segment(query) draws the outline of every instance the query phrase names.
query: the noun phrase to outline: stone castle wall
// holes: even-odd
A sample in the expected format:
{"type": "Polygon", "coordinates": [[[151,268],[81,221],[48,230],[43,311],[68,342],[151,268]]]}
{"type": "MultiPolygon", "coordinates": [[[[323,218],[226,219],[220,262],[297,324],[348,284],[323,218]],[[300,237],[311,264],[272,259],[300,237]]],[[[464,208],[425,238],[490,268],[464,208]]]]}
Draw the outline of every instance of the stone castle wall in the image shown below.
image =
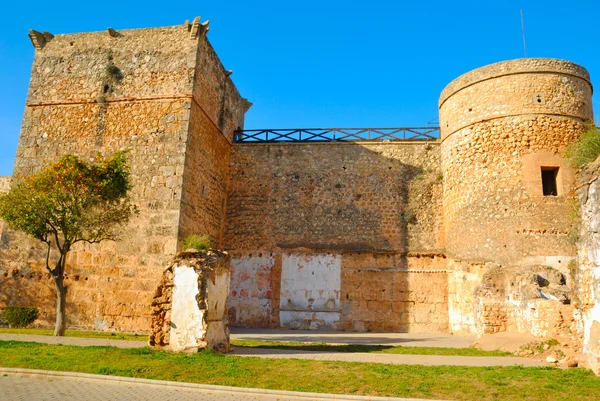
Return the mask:
{"type": "MultiPolygon", "coordinates": [[[[581,67],[567,61],[548,59],[520,59],[490,65],[470,72],[456,79],[443,91],[440,100],[441,149],[444,180],[444,207],[446,242],[446,252],[449,259],[450,313],[450,328],[457,333],[483,334],[489,330],[506,330],[550,332],[554,329],[540,319],[540,328],[532,329],[533,317],[524,311],[528,302],[538,302],[512,293],[496,306],[488,306],[488,313],[481,309],[485,291],[478,292],[491,268],[505,269],[507,277],[496,279],[497,291],[504,293],[504,280],[510,283],[511,267],[551,267],[568,278],[569,264],[576,256],[576,251],[568,236],[572,222],[569,216],[573,195],[574,171],[565,164],[562,157],[567,145],[577,140],[593,118],[591,99],[592,89],[587,71],[581,67]],[[558,168],[557,181],[558,196],[543,196],[541,171],[546,168],[558,168]]],[[[545,304],[530,308],[538,311],[559,308],[545,304]]]]}
{"type": "Polygon", "coordinates": [[[183,238],[191,234],[208,234],[213,238],[214,246],[221,248],[225,222],[227,188],[229,181],[229,168],[234,130],[243,127],[245,113],[251,105],[246,99],[241,98],[234,84],[220,62],[216,53],[208,41],[200,41],[197,62],[197,67],[194,78],[195,83],[190,111],[190,121],[183,180],[181,212],[179,237],[183,238]]]}
{"type": "Polygon", "coordinates": [[[445,331],[447,327],[445,292],[424,288],[433,281],[445,289],[445,259],[438,254],[443,247],[439,147],[437,143],[397,143],[263,144],[235,145],[232,156],[225,247],[231,251],[234,275],[229,303],[231,322],[236,325],[311,328],[321,327],[357,330],[415,331],[422,330],[445,331]]]}
{"type": "Polygon", "coordinates": [[[567,218],[574,172],[563,163],[561,156],[568,144],[574,142],[593,120],[591,96],[592,90],[587,71],[571,62],[549,59],[519,59],[491,65],[469,72],[448,85],[440,99],[440,119],[442,142],[442,167],[444,175],[444,207],[447,254],[459,260],[520,264],[546,263],[548,258],[558,258],[565,267],[576,252],[567,237],[570,222],[567,218]],[[558,167],[558,196],[542,196],[541,168],[558,167]]]}
{"type": "MultiPolygon", "coordinates": [[[[199,142],[201,135],[211,135],[210,140],[226,142],[234,133],[221,131],[242,124],[244,110],[235,108],[244,104],[204,35],[191,36],[189,25],[171,27],[120,31],[114,36],[101,32],[56,36],[36,51],[14,171],[15,177],[31,174],[68,152],[90,160],[98,153],[109,154],[120,149],[130,149],[129,160],[132,172],[133,200],[141,212],[126,228],[123,241],[79,246],[71,252],[67,265],[68,305],[69,325],[99,329],[116,328],[129,331],[145,330],[149,327],[151,298],[166,262],[176,251],[180,235],[198,228],[187,224],[189,206],[195,202],[189,188],[184,185],[184,171],[201,170],[211,172],[224,170],[213,158],[203,156],[213,154],[212,146],[199,142]],[[221,123],[216,126],[198,115],[208,115],[221,123]],[[220,97],[213,99],[209,87],[219,88],[220,97]],[[212,73],[206,77],[198,78],[207,71],[212,73]],[[201,81],[203,92],[197,91],[201,81]],[[200,105],[211,108],[207,112],[200,105]]],[[[4,228],[0,253],[0,268],[3,291],[0,300],[0,305],[9,303],[34,304],[40,307],[40,324],[50,324],[54,318],[52,302],[43,301],[54,299],[54,288],[42,265],[42,249],[37,242],[4,228]]],[[[222,204],[223,184],[213,180],[206,183],[205,205],[222,204]]],[[[217,237],[223,216],[217,213],[213,219],[201,223],[200,229],[217,237]]]]}
{"type": "MultiPolygon", "coordinates": [[[[505,330],[525,331],[544,337],[573,330],[576,321],[572,306],[538,297],[538,292],[551,289],[531,282],[531,277],[552,278],[558,295],[565,285],[593,288],[594,261],[584,256],[593,253],[591,242],[580,249],[581,269],[576,277],[571,272],[577,249],[568,241],[574,172],[561,161],[566,146],[577,139],[592,116],[590,77],[583,68],[563,60],[523,59],[493,64],[465,74],[449,84],[440,97],[440,142],[404,142],[233,144],[234,129],[243,127],[244,114],[251,104],[241,97],[205,35],[206,27],[196,22],[175,27],[51,36],[31,34],[36,51],[15,166],[15,178],[33,173],[68,152],[91,160],[97,153],[108,154],[120,149],[130,149],[134,201],[142,212],[124,229],[126,241],[76,247],[69,257],[67,271],[69,325],[85,328],[147,331],[150,322],[152,294],[170,257],[177,251],[178,241],[190,234],[210,234],[214,246],[231,252],[231,290],[228,301],[229,322],[236,326],[383,331],[451,332],[474,335],[505,330]],[[558,196],[542,196],[542,169],[557,169],[558,196]]],[[[36,242],[0,224],[0,306],[11,304],[39,305],[41,311],[39,324],[50,325],[55,317],[53,308],[54,288],[42,266],[43,250],[36,242]]],[[[580,293],[587,301],[582,325],[589,355],[595,355],[593,290],[580,293]]],[[[593,199],[593,185],[589,185],[587,198],[593,199]]]]}

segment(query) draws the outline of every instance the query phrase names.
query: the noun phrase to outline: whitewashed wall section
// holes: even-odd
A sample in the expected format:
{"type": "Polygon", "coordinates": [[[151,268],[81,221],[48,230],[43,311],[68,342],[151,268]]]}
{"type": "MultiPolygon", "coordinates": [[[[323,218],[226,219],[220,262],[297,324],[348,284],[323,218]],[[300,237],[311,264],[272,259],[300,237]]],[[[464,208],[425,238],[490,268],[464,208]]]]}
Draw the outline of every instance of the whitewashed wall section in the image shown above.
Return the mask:
{"type": "Polygon", "coordinates": [[[204,319],[204,311],[200,310],[196,298],[199,293],[198,284],[198,280],[199,276],[192,267],[182,266],[177,266],[174,270],[174,285],[172,299],[170,341],[171,350],[178,352],[183,351],[189,348],[201,346],[205,347],[206,343],[203,340],[206,333],[206,329],[204,319]]]}
{"type": "Polygon", "coordinates": [[[281,327],[297,329],[333,329],[335,324],[340,318],[341,259],[341,255],[323,254],[291,254],[282,256],[282,266],[280,300],[280,323],[281,327]]]}
{"type": "Polygon", "coordinates": [[[233,257],[231,263],[231,283],[230,294],[228,298],[228,309],[230,324],[239,326],[268,327],[271,319],[272,279],[272,271],[276,259],[272,256],[250,257],[233,257]]]}

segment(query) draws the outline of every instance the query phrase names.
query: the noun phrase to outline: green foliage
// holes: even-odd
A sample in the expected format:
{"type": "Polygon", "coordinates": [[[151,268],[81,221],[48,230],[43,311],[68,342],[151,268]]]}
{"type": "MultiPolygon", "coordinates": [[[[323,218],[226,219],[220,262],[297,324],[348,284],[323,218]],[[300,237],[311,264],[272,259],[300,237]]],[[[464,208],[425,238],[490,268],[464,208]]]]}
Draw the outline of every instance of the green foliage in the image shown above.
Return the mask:
{"type": "Polygon", "coordinates": [[[593,126],[582,135],[579,141],[570,145],[565,153],[565,157],[572,166],[576,168],[582,168],[584,165],[593,161],[600,155],[600,131],[594,126],[593,126]]]}
{"type": "Polygon", "coordinates": [[[417,222],[417,217],[416,213],[410,210],[407,210],[401,213],[401,220],[408,224],[413,224],[417,222]]]}
{"type": "Polygon", "coordinates": [[[130,202],[127,192],[132,188],[129,178],[130,173],[127,165],[125,152],[118,152],[111,157],[100,160],[95,164],[89,164],[72,155],[65,155],[60,160],[34,175],[18,181],[7,194],[0,196],[0,216],[11,228],[23,231],[35,238],[48,243],[53,239],[59,250],[65,245],[67,250],[75,243],[81,241],[95,243],[105,239],[116,239],[118,235],[118,227],[138,211],[130,202]]]}
{"type": "Polygon", "coordinates": [[[6,306],[3,311],[0,317],[9,324],[10,327],[25,327],[31,324],[37,319],[38,315],[38,310],[36,307],[20,306],[6,306]]]}
{"type": "Polygon", "coordinates": [[[181,245],[181,250],[186,250],[192,248],[198,251],[202,251],[210,249],[212,246],[212,242],[210,236],[206,234],[203,235],[191,234],[184,239],[181,245]]]}
{"type": "Polygon", "coordinates": [[[567,237],[570,243],[575,244],[579,241],[580,237],[581,217],[581,213],[579,201],[576,197],[576,199],[571,199],[569,205],[569,212],[568,216],[570,221],[570,225],[567,237]]]}
{"type": "Polygon", "coordinates": [[[138,210],[131,204],[128,193],[132,186],[129,180],[130,173],[126,161],[126,152],[118,152],[107,159],[99,158],[95,164],[89,164],[72,155],[65,155],[57,162],[36,174],[18,181],[7,194],[0,196],[0,216],[11,228],[19,230],[47,244],[47,250],[45,267],[51,274],[56,286],[57,294],[57,307],[55,335],[64,335],[66,325],[65,311],[66,288],[64,284],[64,277],[67,254],[76,242],[98,243],[106,239],[115,240],[119,238],[119,228],[138,210]],[[52,268],[49,263],[52,246],[58,250],[59,256],[52,268]]]}
{"type": "Polygon", "coordinates": [[[62,346],[12,341],[0,341],[0,358],[3,367],[43,369],[89,373],[103,372],[120,376],[216,385],[270,389],[387,397],[400,397],[429,399],[476,400],[546,401],[583,400],[597,399],[600,392],[600,381],[592,371],[583,369],[558,369],[551,367],[530,368],[521,366],[495,367],[400,365],[314,360],[249,358],[205,352],[189,355],[153,350],[147,350],[140,354],[114,347],[100,347],[62,346]],[[318,380],[314,379],[318,371],[318,380]]]}
{"type": "Polygon", "coordinates": [[[107,65],[105,69],[107,74],[117,80],[121,80],[123,77],[122,71],[115,65],[111,63],[107,65]]]}

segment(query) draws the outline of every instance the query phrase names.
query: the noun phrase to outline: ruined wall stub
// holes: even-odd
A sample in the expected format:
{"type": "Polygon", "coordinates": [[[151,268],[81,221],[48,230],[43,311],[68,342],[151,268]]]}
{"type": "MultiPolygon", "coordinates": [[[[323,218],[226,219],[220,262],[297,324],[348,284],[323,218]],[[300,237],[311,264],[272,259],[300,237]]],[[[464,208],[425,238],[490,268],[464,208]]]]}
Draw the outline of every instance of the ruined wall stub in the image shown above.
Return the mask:
{"type": "Polygon", "coordinates": [[[226,353],[230,350],[229,332],[226,314],[226,300],[229,292],[230,276],[230,265],[229,256],[224,252],[209,250],[204,252],[188,251],[179,253],[171,265],[164,270],[161,282],[157,287],[153,299],[153,316],[148,345],[177,352],[197,352],[203,348],[226,353]]]}
{"type": "Polygon", "coordinates": [[[262,144],[235,145],[232,154],[225,247],[232,252],[233,274],[229,303],[231,324],[243,326],[282,327],[385,331],[447,331],[446,294],[422,289],[433,281],[442,289],[446,286],[445,260],[442,254],[443,242],[439,148],[437,143],[398,143],[262,144]],[[302,281],[301,288],[293,287],[302,281]]]}
{"type": "MultiPolygon", "coordinates": [[[[95,329],[146,330],[149,324],[151,295],[166,261],[176,252],[178,239],[190,233],[210,233],[218,243],[225,214],[223,209],[230,144],[234,129],[243,126],[243,116],[249,105],[238,93],[207,39],[205,27],[195,23],[169,27],[62,35],[40,42],[36,48],[31,79],[14,169],[14,177],[32,174],[67,152],[88,159],[99,153],[108,154],[120,149],[130,149],[129,160],[132,170],[133,200],[141,212],[125,229],[124,241],[103,243],[97,246],[82,245],[73,250],[68,260],[68,325],[95,329]],[[214,147],[223,149],[216,157],[214,147]],[[203,185],[201,199],[197,185],[203,185]]],[[[0,305],[9,303],[34,304],[40,307],[40,322],[47,325],[55,319],[52,304],[41,300],[54,298],[54,289],[41,264],[43,252],[36,242],[4,227],[0,252],[0,276],[3,288],[11,288],[0,298],[0,305]]]]}

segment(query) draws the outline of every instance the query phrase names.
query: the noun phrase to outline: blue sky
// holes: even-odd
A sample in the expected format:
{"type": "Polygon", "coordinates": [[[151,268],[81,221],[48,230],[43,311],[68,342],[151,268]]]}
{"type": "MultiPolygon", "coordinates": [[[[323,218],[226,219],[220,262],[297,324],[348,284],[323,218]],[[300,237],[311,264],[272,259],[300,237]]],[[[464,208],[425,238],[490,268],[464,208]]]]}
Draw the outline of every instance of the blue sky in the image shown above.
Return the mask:
{"type": "MultiPolygon", "coordinates": [[[[232,78],[243,96],[254,103],[246,117],[246,128],[383,127],[421,126],[437,118],[437,100],[444,86],[464,72],[493,62],[524,57],[519,9],[524,13],[528,57],[555,57],[577,62],[589,70],[593,83],[600,81],[599,30],[600,2],[591,0],[561,1],[410,1],[272,1],[213,0],[189,2],[152,2],[128,3],[121,1],[85,2],[45,1],[11,2],[9,9],[4,6],[0,37],[0,175],[11,175],[34,51],[27,35],[28,29],[45,30],[56,34],[104,30],[109,26],[119,29],[177,25],[198,15],[211,20],[209,38],[226,68],[234,71],[232,78]]],[[[595,110],[600,110],[600,96],[594,95],[595,110]]]]}

